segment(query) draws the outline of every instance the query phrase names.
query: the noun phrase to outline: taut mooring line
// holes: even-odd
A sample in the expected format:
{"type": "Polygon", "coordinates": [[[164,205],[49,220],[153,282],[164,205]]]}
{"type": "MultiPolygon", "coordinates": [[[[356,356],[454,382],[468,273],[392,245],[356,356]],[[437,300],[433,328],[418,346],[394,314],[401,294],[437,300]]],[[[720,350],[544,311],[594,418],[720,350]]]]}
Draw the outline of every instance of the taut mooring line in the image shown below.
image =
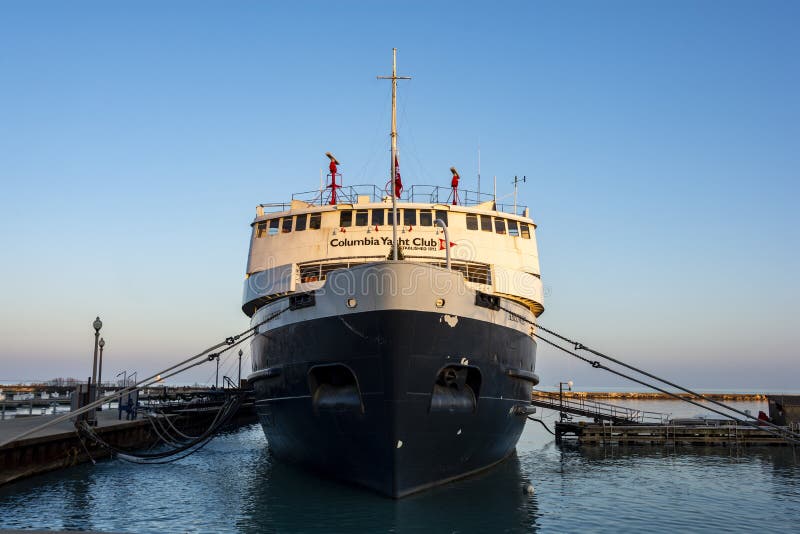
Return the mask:
{"type": "MultiPolygon", "coordinates": [[[[704,401],[712,403],[726,410],[742,415],[746,419],[738,421],[744,424],[765,431],[782,438],[794,444],[800,444],[800,434],[770,422],[761,420],[754,416],[720,402],[661,378],[612,357],[606,355],[544,327],[517,313],[501,306],[500,309],[529,324],[573,346],[575,350],[585,350],[593,354],[648,377],[673,387],[704,401]],[[752,422],[747,419],[756,420],[758,424],[752,422]]],[[[630,376],[606,366],[599,362],[588,359],[543,337],[539,334],[534,332],[535,337],[564,352],[589,364],[593,367],[602,369],[682,401],[689,403],[727,418],[731,415],[703,405],[691,399],[687,399],[661,388],[630,376]]]]}

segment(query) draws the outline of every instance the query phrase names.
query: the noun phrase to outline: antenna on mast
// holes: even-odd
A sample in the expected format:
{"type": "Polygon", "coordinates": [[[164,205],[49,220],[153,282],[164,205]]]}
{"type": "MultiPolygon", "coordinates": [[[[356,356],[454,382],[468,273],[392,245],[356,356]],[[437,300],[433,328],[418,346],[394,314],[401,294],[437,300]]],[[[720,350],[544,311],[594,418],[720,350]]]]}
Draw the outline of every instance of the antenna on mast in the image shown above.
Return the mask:
{"type": "Polygon", "coordinates": [[[481,183],[480,185],[481,177],[481,161],[480,144],[480,140],[478,140],[478,164],[477,183],[478,195],[477,202],[480,203],[481,183]]]}
{"type": "Polygon", "coordinates": [[[393,65],[392,76],[377,76],[377,79],[388,79],[392,80],[392,105],[391,128],[391,182],[392,208],[393,236],[392,240],[393,252],[393,260],[398,261],[397,224],[396,187],[397,169],[397,130],[396,107],[397,80],[407,80],[412,78],[405,76],[397,76],[396,71],[396,55],[397,49],[393,47],[393,65]]]}
{"type": "Polygon", "coordinates": [[[525,183],[526,181],[526,175],[525,177],[524,175],[522,179],[520,179],[515,175],[513,182],[512,182],[514,186],[514,213],[516,216],[517,212],[517,195],[518,183],[522,182],[525,183]]]}

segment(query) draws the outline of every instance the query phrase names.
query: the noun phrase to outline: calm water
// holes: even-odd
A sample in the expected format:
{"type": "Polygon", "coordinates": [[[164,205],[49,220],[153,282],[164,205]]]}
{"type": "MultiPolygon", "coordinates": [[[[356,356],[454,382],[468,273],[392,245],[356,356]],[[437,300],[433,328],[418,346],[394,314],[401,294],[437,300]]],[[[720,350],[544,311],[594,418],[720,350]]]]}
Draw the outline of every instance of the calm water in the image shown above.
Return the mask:
{"type": "MultiPolygon", "coordinates": [[[[199,453],[177,463],[160,466],[138,466],[115,460],[80,466],[0,488],[0,528],[90,530],[125,532],[405,532],[426,531],[449,532],[559,532],[570,531],[613,532],[644,529],[651,532],[696,531],[797,531],[800,514],[800,451],[787,447],[732,449],[725,447],[559,447],[538,423],[529,422],[514,457],[486,473],[396,502],[364,491],[320,479],[271,459],[260,426],[251,426],[220,436],[199,453]],[[534,496],[523,495],[520,487],[530,481],[536,488],[534,496]]],[[[666,400],[635,404],[639,408],[672,413],[681,416],[698,414],[696,407],[666,400]]],[[[740,408],[763,409],[759,404],[737,403],[740,408]]],[[[542,416],[549,425],[557,415],[546,411],[542,416]]]]}

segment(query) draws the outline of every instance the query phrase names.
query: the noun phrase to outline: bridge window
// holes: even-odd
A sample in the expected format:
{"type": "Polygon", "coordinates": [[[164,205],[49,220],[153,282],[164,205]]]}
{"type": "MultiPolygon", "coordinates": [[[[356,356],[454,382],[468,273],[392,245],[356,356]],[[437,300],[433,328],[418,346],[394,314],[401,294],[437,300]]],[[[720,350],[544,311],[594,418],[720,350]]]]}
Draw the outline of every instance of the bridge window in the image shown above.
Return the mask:
{"type": "Polygon", "coordinates": [[[466,226],[468,230],[478,230],[478,222],[477,215],[473,214],[467,214],[466,217],[466,226]]]}
{"type": "Polygon", "coordinates": [[[481,230],[491,232],[492,230],[492,224],[491,217],[487,215],[481,215],[480,218],[480,222],[481,230]]]}
{"type": "Polygon", "coordinates": [[[281,233],[290,233],[292,229],[292,217],[284,217],[282,223],[281,233]]]}
{"type": "Polygon", "coordinates": [[[262,221],[257,224],[256,231],[256,238],[261,238],[265,236],[267,232],[267,225],[266,221],[262,221]]]}
{"type": "Polygon", "coordinates": [[[414,226],[417,222],[417,214],[416,210],[412,209],[404,209],[403,212],[404,217],[403,220],[405,225],[414,226]]]}
{"type": "Polygon", "coordinates": [[[369,221],[369,214],[368,210],[356,210],[355,225],[358,226],[367,226],[369,221]]]}
{"type": "Polygon", "coordinates": [[[515,236],[515,237],[520,235],[519,233],[518,222],[514,220],[508,220],[508,234],[511,236],[515,236]]]}
{"type": "Polygon", "coordinates": [[[420,217],[419,222],[420,226],[433,226],[433,216],[431,210],[419,210],[420,217]]]}
{"type": "Polygon", "coordinates": [[[448,211],[446,210],[436,210],[435,214],[435,218],[441,220],[446,224],[444,225],[449,226],[448,219],[448,211]]]}
{"type": "Polygon", "coordinates": [[[279,223],[279,219],[278,218],[274,218],[269,221],[269,224],[268,235],[272,236],[278,234],[279,223]]]}
{"type": "Polygon", "coordinates": [[[497,234],[506,234],[506,224],[504,219],[497,217],[494,222],[495,222],[495,230],[497,234]]]}
{"type": "Polygon", "coordinates": [[[372,225],[378,226],[382,226],[384,223],[384,209],[372,209],[372,225]]]}
{"type": "Polygon", "coordinates": [[[348,211],[340,211],[340,227],[348,227],[352,226],[352,211],[346,210],[348,211]]]}
{"type": "Polygon", "coordinates": [[[522,223],[520,225],[521,232],[521,236],[526,239],[530,239],[531,237],[529,229],[529,225],[522,223]]]}
{"type": "Polygon", "coordinates": [[[296,217],[295,227],[295,231],[303,231],[306,229],[308,217],[308,214],[301,214],[296,217]]]}
{"type": "Polygon", "coordinates": [[[310,215],[309,228],[310,229],[320,229],[321,227],[321,214],[319,213],[313,213],[310,215]]]}

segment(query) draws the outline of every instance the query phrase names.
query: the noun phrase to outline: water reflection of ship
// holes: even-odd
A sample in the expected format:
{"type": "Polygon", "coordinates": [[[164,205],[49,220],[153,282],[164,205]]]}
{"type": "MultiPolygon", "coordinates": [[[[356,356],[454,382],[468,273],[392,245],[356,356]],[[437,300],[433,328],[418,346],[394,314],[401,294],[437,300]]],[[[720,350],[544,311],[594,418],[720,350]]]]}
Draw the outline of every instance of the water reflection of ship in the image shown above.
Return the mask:
{"type": "Polygon", "coordinates": [[[247,512],[236,526],[245,532],[277,532],[294,531],[301,527],[302,531],[370,532],[407,531],[455,532],[536,532],[540,514],[536,495],[524,495],[521,489],[525,479],[516,453],[492,470],[397,501],[383,499],[372,493],[353,486],[343,486],[333,481],[319,478],[293,465],[275,461],[265,450],[244,491],[254,500],[248,503],[247,512]]]}

